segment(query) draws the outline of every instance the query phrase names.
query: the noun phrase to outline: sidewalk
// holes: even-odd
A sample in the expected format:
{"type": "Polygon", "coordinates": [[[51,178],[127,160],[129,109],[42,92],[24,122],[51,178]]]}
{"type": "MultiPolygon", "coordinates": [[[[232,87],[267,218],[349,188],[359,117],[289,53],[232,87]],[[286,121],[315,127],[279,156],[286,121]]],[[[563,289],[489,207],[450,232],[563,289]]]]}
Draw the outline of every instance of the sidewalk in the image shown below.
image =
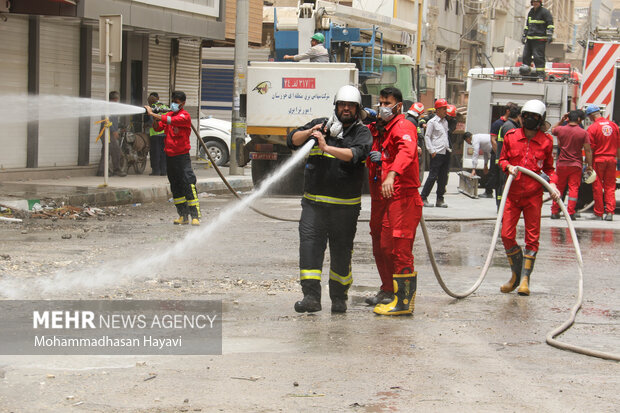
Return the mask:
{"type": "MultiPolygon", "coordinates": [[[[124,177],[113,176],[108,178],[108,187],[103,187],[103,177],[89,176],[68,177],[60,179],[42,179],[18,181],[6,181],[0,183],[0,205],[22,210],[31,209],[33,205],[43,200],[48,202],[53,201],[57,204],[65,203],[66,205],[81,206],[85,204],[91,206],[104,206],[150,202],[169,199],[171,195],[167,176],[149,176],[150,168],[147,168],[142,176],[131,173],[124,177]]],[[[229,192],[217,174],[214,168],[204,168],[205,163],[194,162],[194,169],[197,179],[197,193],[213,193],[220,194],[229,192]]],[[[228,167],[221,167],[222,172],[232,187],[237,191],[247,191],[253,188],[250,168],[244,168],[244,176],[229,176],[228,167]]]]}

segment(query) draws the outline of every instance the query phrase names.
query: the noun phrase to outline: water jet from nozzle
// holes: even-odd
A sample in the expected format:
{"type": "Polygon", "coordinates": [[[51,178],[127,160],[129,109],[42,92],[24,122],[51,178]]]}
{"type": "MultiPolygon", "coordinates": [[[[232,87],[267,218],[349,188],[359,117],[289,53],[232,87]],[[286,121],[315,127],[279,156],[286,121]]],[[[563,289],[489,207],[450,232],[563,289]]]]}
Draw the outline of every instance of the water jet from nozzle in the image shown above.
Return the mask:
{"type": "Polygon", "coordinates": [[[5,123],[22,123],[34,121],[45,121],[69,118],[92,117],[98,118],[107,114],[111,115],[123,115],[142,114],[146,112],[144,107],[88,98],[54,95],[0,95],[0,110],[3,115],[5,123]]]}

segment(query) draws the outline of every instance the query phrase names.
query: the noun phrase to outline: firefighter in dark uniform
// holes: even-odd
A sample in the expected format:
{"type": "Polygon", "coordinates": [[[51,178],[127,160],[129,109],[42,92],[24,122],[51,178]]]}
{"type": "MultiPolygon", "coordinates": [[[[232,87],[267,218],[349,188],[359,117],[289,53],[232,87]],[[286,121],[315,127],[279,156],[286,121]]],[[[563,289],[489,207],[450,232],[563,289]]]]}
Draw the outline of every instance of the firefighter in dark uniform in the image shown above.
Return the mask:
{"type": "Polygon", "coordinates": [[[321,311],[321,276],[326,245],[329,241],[330,255],[329,290],[333,313],[345,313],[347,308],[348,290],[352,283],[351,258],[358,217],[360,212],[362,184],[366,178],[364,162],[368,156],[372,143],[370,130],[362,122],[361,94],[355,87],[346,85],[339,89],[334,100],[335,111],[331,118],[318,118],[288,134],[287,143],[292,150],[304,145],[308,139],[315,139],[316,143],[311,150],[305,167],[304,192],[301,203],[302,211],[299,227],[300,243],[300,281],[304,297],[293,306],[298,313],[321,311]]]}
{"type": "Polygon", "coordinates": [[[542,0],[531,0],[532,7],[527,15],[526,24],[522,37],[522,43],[525,45],[522,60],[524,65],[529,67],[533,60],[536,67],[536,76],[544,79],[545,75],[545,49],[547,44],[552,42],[554,30],[553,18],[549,10],[542,6],[542,0]]]}

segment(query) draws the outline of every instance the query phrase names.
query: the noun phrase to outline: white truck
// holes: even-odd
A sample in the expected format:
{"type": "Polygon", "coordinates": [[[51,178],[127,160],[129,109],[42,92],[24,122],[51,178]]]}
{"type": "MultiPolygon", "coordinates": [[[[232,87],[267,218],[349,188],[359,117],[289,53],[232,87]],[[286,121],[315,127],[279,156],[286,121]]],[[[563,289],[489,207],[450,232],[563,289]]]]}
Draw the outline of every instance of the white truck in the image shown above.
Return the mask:
{"type": "MultiPolygon", "coordinates": [[[[286,145],[286,138],[289,132],[316,118],[331,116],[334,110],[333,99],[340,86],[347,85],[358,86],[358,71],[355,64],[349,63],[254,62],[248,66],[246,116],[247,132],[251,139],[245,147],[251,161],[253,183],[257,184],[283,162],[291,156],[291,151],[286,145]]],[[[303,188],[303,168],[300,166],[274,191],[285,193],[300,193],[303,188]]]]}
{"type": "MultiPolygon", "coordinates": [[[[507,103],[511,102],[521,106],[528,100],[537,99],[543,101],[547,107],[546,120],[553,126],[569,108],[569,103],[573,98],[575,91],[575,85],[570,81],[549,81],[541,82],[511,78],[505,76],[485,75],[473,75],[468,78],[469,94],[466,125],[466,130],[473,134],[480,133],[489,133],[491,124],[503,114],[507,103]]],[[[464,142],[463,153],[463,170],[472,170],[472,157],[473,151],[471,146],[464,142]]],[[[482,166],[479,161],[478,166],[482,166]]]]}

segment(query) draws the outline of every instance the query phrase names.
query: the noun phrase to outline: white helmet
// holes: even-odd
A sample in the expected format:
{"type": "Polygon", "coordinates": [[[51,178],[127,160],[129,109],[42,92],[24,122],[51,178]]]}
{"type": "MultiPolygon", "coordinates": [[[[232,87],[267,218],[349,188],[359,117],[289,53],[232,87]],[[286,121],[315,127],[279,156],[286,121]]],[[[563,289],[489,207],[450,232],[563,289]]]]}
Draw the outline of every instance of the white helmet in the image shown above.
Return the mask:
{"type": "Polygon", "coordinates": [[[584,183],[589,184],[593,184],[596,179],[596,172],[593,170],[589,171],[584,172],[582,179],[584,183]]]}
{"type": "Polygon", "coordinates": [[[529,100],[522,106],[521,113],[527,112],[537,114],[541,116],[542,120],[546,119],[545,118],[546,112],[546,106],[542,101],[538,100],[529,100]]]}
{"type": "Polygon", "coordinates": [[[334,106],[340,101],[345,102],[352,102],[357,103],[359,107],[361,107],[362,101],[361,95],[358,89],[351,85],[345,85],[340,88],[336,94],[334,100],[334,106]]]}

